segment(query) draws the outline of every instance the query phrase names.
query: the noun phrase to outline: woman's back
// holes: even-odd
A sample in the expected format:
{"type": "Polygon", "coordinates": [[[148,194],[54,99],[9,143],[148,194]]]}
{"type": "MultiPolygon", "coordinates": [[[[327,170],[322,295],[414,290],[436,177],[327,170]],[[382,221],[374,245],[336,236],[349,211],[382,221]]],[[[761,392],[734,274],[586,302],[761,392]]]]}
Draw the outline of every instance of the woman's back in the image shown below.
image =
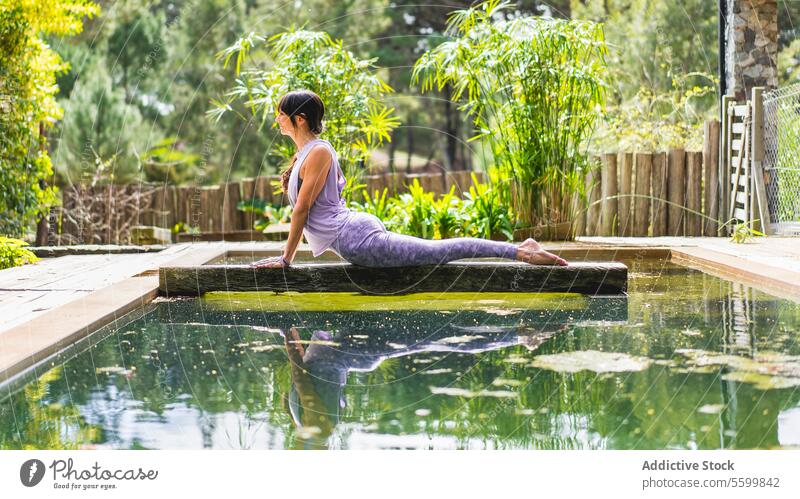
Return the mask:
{"type": "Polygon", "coordinates": [[[320,139],[312,139],[298,153],[297,159],[290,176],[288,184],[288,195],[290,203],[294,208],[299,193],[300,181],[299,175],[303,162],[314,147],[320,145],[327,148],[331,156],[331,165],[326,177],[323,187],[310,209],[304,229],[304,233],[314,256],[318,256],[330,247],[349,217],[351,213],[341,195],[346,182],[345,178],[338,161],[336,151],[328,141],[320,139]]]}

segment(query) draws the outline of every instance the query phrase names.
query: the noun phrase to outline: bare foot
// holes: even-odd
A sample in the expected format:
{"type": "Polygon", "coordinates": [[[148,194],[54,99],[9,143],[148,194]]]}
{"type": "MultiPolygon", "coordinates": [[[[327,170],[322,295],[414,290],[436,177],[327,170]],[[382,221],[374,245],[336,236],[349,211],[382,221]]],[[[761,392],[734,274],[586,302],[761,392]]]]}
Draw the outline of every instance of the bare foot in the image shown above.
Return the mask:
{"type": "Polygon", "coordinates": [[[567,266],[568,262],[562,258],[554,254],[542,249],[538,242],[531,238],[529,238],[519,245],[517,253],[517,260],[536,265],[550,265],[567,266]]]}

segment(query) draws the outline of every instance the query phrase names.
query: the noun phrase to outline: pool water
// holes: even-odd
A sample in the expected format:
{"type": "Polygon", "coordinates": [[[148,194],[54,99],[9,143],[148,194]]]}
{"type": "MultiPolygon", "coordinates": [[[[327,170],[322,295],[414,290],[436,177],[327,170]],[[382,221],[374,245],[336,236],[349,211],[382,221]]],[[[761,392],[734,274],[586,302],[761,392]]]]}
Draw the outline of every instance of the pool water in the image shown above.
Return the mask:
{"type": "Polygon", "coordinates": [[[0,448],[241,448],[436,449],[442,448],[613,449],[775,448],[800,446],[800,305],[689,269],[661,262],[631,261],[628,297],[591,297],[568,294],[429,293],[396,297],[362,297],[345,294],[216,293],[193,299],[160,299],[97,333],[21,379],[0,388],[0,448]]]}

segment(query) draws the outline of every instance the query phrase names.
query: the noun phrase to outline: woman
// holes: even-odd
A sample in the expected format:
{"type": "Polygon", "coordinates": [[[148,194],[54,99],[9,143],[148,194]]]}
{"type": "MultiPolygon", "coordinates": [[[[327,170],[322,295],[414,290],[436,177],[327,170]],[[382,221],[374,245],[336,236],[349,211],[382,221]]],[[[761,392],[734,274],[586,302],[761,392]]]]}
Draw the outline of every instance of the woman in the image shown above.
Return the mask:
{"type": "Polygon", "coordinates": [[[429,240],[387,231],[381,220],[372,214],[350,211],[341,197],[342,190],[346,182],[335,151],[329,142],[319,139],[324,113],[324,105],[320,97],[311,91],[299,90],[284,95],[279,102],[277,120],[282,135],[287,135],[294,141],[297,151],[290,166],[281,176],[282,186],[293,208],[289,236],[283,255],[254,262],[251,266],[271,268],[288,267],[293,260],[303,232],[315,258],[330,248],[344,259],[354,264],[372,267],[393,267],[438,264],[464,258],[495,257],[514,259],[532,264],[567,265],[565,260],[542,249],[534,239],[528,239],[518,247],[511,243],[472,238],[455,238],[439,240],[429,240]]]}

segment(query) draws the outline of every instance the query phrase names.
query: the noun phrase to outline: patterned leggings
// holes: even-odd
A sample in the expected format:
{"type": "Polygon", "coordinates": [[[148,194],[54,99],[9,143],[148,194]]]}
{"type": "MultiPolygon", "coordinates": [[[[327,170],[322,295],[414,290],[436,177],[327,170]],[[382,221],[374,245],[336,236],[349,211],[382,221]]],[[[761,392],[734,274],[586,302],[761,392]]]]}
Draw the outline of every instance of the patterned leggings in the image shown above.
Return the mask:
{"type": "Polygon", "coordinates": [[[396,267],[446,263],[450,261],[465,258],[493,257],[516,259],[517,247],[511,243],[474,238],[454,238],[438,240],[430,240],[391,232],[386,229],[382,221],[374,215],[362,212],[353,212],[332,245],[332,249],[343,258],[353,264],[370,267],[396,267]]]}

